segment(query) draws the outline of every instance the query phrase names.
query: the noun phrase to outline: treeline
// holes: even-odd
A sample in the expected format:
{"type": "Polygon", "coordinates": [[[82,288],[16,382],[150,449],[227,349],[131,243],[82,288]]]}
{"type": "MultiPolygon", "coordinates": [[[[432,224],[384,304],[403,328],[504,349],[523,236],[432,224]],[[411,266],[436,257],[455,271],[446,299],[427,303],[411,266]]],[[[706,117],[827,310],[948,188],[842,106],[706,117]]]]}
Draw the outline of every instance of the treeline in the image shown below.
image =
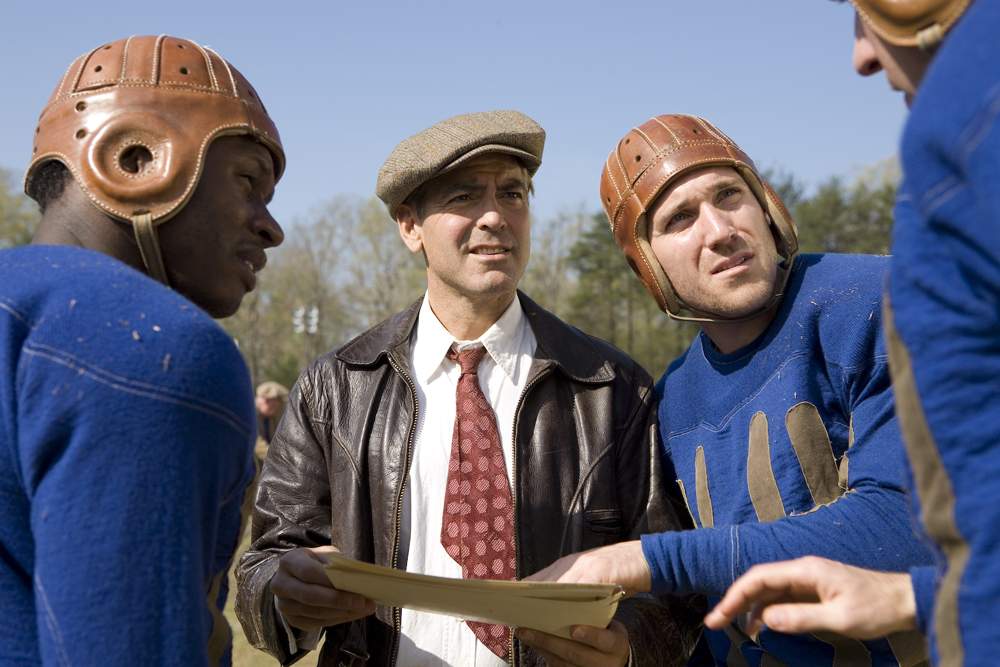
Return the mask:
{"type": "Polygon", "coordinates": [[[0,168],[0,249],[26,244],[30,241],[39,217],[37,206],[34,202],[21,193],[21,184],[11,171],[0,168]]]}
{"type": "MultiPolygon", "coordinates": [[[[298,222],[286,226],[286,242],[270,253],[268,266],[259,276],[258,288],[246,298],[239,313],[221,323],[238,341],[256,382],[274,379],[289,386],[309,360],[334,348],[417,299],[424,289],[422,259],[407,252],[380,201],[338,195],[298,222]]],[[[521,288],[535,300],[572,324],[627,351],[657,377],[687,345],[697,330],[693,325],[675,322],[660,312],[629,269],[614,243],[603,213],[581,210],[534,222],[531,257],[521,288]]],[[[867,169],[854,181],[833,177],[807,195],[802,184],[788,173],[771,172],[766,177],[784,199],[798,225],[803,252],[887,253],[898,170],[892,161],[867,169]]],[[[27,243],[38,219],[33,203],[25,199],[10,174],[0,170],[0,248],[27,243]]]]}

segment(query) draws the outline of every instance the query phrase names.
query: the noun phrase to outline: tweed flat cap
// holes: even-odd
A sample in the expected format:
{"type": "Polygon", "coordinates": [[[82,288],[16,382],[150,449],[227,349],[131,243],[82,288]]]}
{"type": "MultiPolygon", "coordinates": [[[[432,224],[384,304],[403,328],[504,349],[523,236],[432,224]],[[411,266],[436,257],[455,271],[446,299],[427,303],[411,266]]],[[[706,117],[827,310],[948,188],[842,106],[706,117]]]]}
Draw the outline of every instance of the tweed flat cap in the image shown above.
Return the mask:
{"type": "Polygon", "coordinates": [[[478,155],[492,152],[508,154],[519,158],[532,176],[540,165],[544,146],[545,132],[533,119],[518,111],[506,110],[465,114],[446,119],[400,142],[380,168],[376,185],[376,194],[386,205],[391,216],[395,216],[398,206],[421,185],[478,155]]]}
{"type": "Polygon", "coordinates": [[[259,384],[255,393],[256,397],[268,399],[285,399],[288,395],[289,391],[286,387],[279,383],[274,381],[269,381],[259,384]]]}

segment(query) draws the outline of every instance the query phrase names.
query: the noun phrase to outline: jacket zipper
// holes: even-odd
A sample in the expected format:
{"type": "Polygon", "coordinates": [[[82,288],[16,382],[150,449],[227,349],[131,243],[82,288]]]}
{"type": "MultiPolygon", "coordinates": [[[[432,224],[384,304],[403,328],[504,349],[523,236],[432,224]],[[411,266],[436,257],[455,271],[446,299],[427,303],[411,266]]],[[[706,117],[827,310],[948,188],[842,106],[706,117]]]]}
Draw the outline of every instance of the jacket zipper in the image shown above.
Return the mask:
{"type": "MultiPolygon", "coordinates": [[[[398,366],[391,356],[387,356],[391,367],[403,378],[409,388],[413,409],[411,422],[408,433],[404,464],[403,475],[396,501],[394,540],[391,567],[394,569],[398,568],[400,545],[400,533],[402,506],[402,498],[408,477],[414,439],[418,418],[418,409],[416,389],[409,375],[398,366]]],[[[394,643],[390,661],[390,665],[396,665],[401,634],[401,609],[395,606],[392,611],[393,615],[394,643]]]]}
{"type": "MultiPolygon", "coordinates": [[[[408,435],[403,478],[396,499],[395,534],[391,567],[398,568],[399,546],[399,535],[401,522],[402,498],[408,476],[411,459],[414,435],[418,419],[416,390],[412,380],[391,357],[388,357],[390,365],[404,380],[408,386],[414,408],[408,435]]],[[[529,390],[541,379],[548,374],[547,369],[528,382],[516,405],[513,419],[512,438],[512,473],[511,477],[512,507],[514,522],[514,531],[515,581],[519,576],[519,541],[516,523],[517,511],[517,427],[521,409],[529,390]]],[[[395,638],[390,664],[395,665],[397,660],[401,631],[401,608],[393,608],[393,623],[395,638]]],[[[514,640],[512,634],[509,649],[514,667],[520,663],[514,649],[514,640]]]]}
{"type": "MultiPolygon", "coordinates": [[[[525,399],[530,389],[541,379],[548,374],[548,369],[545,369],[527,383],[518,400],[513,417],[512,436],[511,494],[512,498],[514,551],[514,579],[519,580],[519,544],[517,524],[517,482],[518,460],[517,435],[520,412],[525,399]]],[[[509,654],[511,658],[511,664],[515,667],[520,663],[515,650],[513,634],[511,634],[509,649],[509,654]]]]}

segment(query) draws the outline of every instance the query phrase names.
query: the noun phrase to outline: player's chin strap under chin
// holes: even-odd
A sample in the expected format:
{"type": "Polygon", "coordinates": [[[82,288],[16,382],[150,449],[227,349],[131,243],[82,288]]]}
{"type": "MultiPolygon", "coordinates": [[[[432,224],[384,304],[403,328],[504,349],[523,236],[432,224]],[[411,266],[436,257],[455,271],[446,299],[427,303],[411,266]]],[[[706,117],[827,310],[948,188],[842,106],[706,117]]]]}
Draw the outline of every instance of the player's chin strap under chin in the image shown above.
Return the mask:
{"type": "Polygon", "coordinates": [[[149,275],[163,284],[169,286],[168,280],[151,214],[146,212],[132,217],[131,220],[135,238],[143,261],[149,275]]]}

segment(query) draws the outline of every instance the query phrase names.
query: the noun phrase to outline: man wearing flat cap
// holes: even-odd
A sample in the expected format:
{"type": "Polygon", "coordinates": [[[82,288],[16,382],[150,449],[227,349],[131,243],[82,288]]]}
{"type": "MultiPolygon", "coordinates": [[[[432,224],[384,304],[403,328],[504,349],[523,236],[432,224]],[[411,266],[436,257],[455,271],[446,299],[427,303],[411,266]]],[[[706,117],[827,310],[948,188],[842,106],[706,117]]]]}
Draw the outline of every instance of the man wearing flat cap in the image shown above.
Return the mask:
{"type": "Polygon", "coordinates": [[[609,628],[578,627],[572,640],[560,640],[546,653],[531,649],[505,627],[383,606],[331,587],[323,571],[322,554],[332,552],[412,572],[449,577],[517,579],[539,570],[561,555],[683,525],[667,496],[653,428],[652,380],[635,362],[609,345],[572,328],[516,290],[530,253],[529,197],[542,154],[545,131],[523,113],[502,111],[452,117],[400,143],[382,166],[376,186],[409,250],[426,258],[426,297],[316,361],[298,378],[262,473],[253,522],[253,545],[239,565],[238,613],[251,642],[287,663],[326,635],[319,664],[483,665],[534,664],[561,658],[572,664],[682,664],[696,637],[690,607],[678,599],[669,608],[653,597],[625,601],[609,628]]]}
{"type": "Polygon", "coordinates": [[[257,439],[254,452],[258,461],[263,461],[284,410],[285,404],[288,394],[288,389],[283,385],[274,381],[267,381],[258,385],[255,392],[255,406],[257,417],[257,439]]]}

